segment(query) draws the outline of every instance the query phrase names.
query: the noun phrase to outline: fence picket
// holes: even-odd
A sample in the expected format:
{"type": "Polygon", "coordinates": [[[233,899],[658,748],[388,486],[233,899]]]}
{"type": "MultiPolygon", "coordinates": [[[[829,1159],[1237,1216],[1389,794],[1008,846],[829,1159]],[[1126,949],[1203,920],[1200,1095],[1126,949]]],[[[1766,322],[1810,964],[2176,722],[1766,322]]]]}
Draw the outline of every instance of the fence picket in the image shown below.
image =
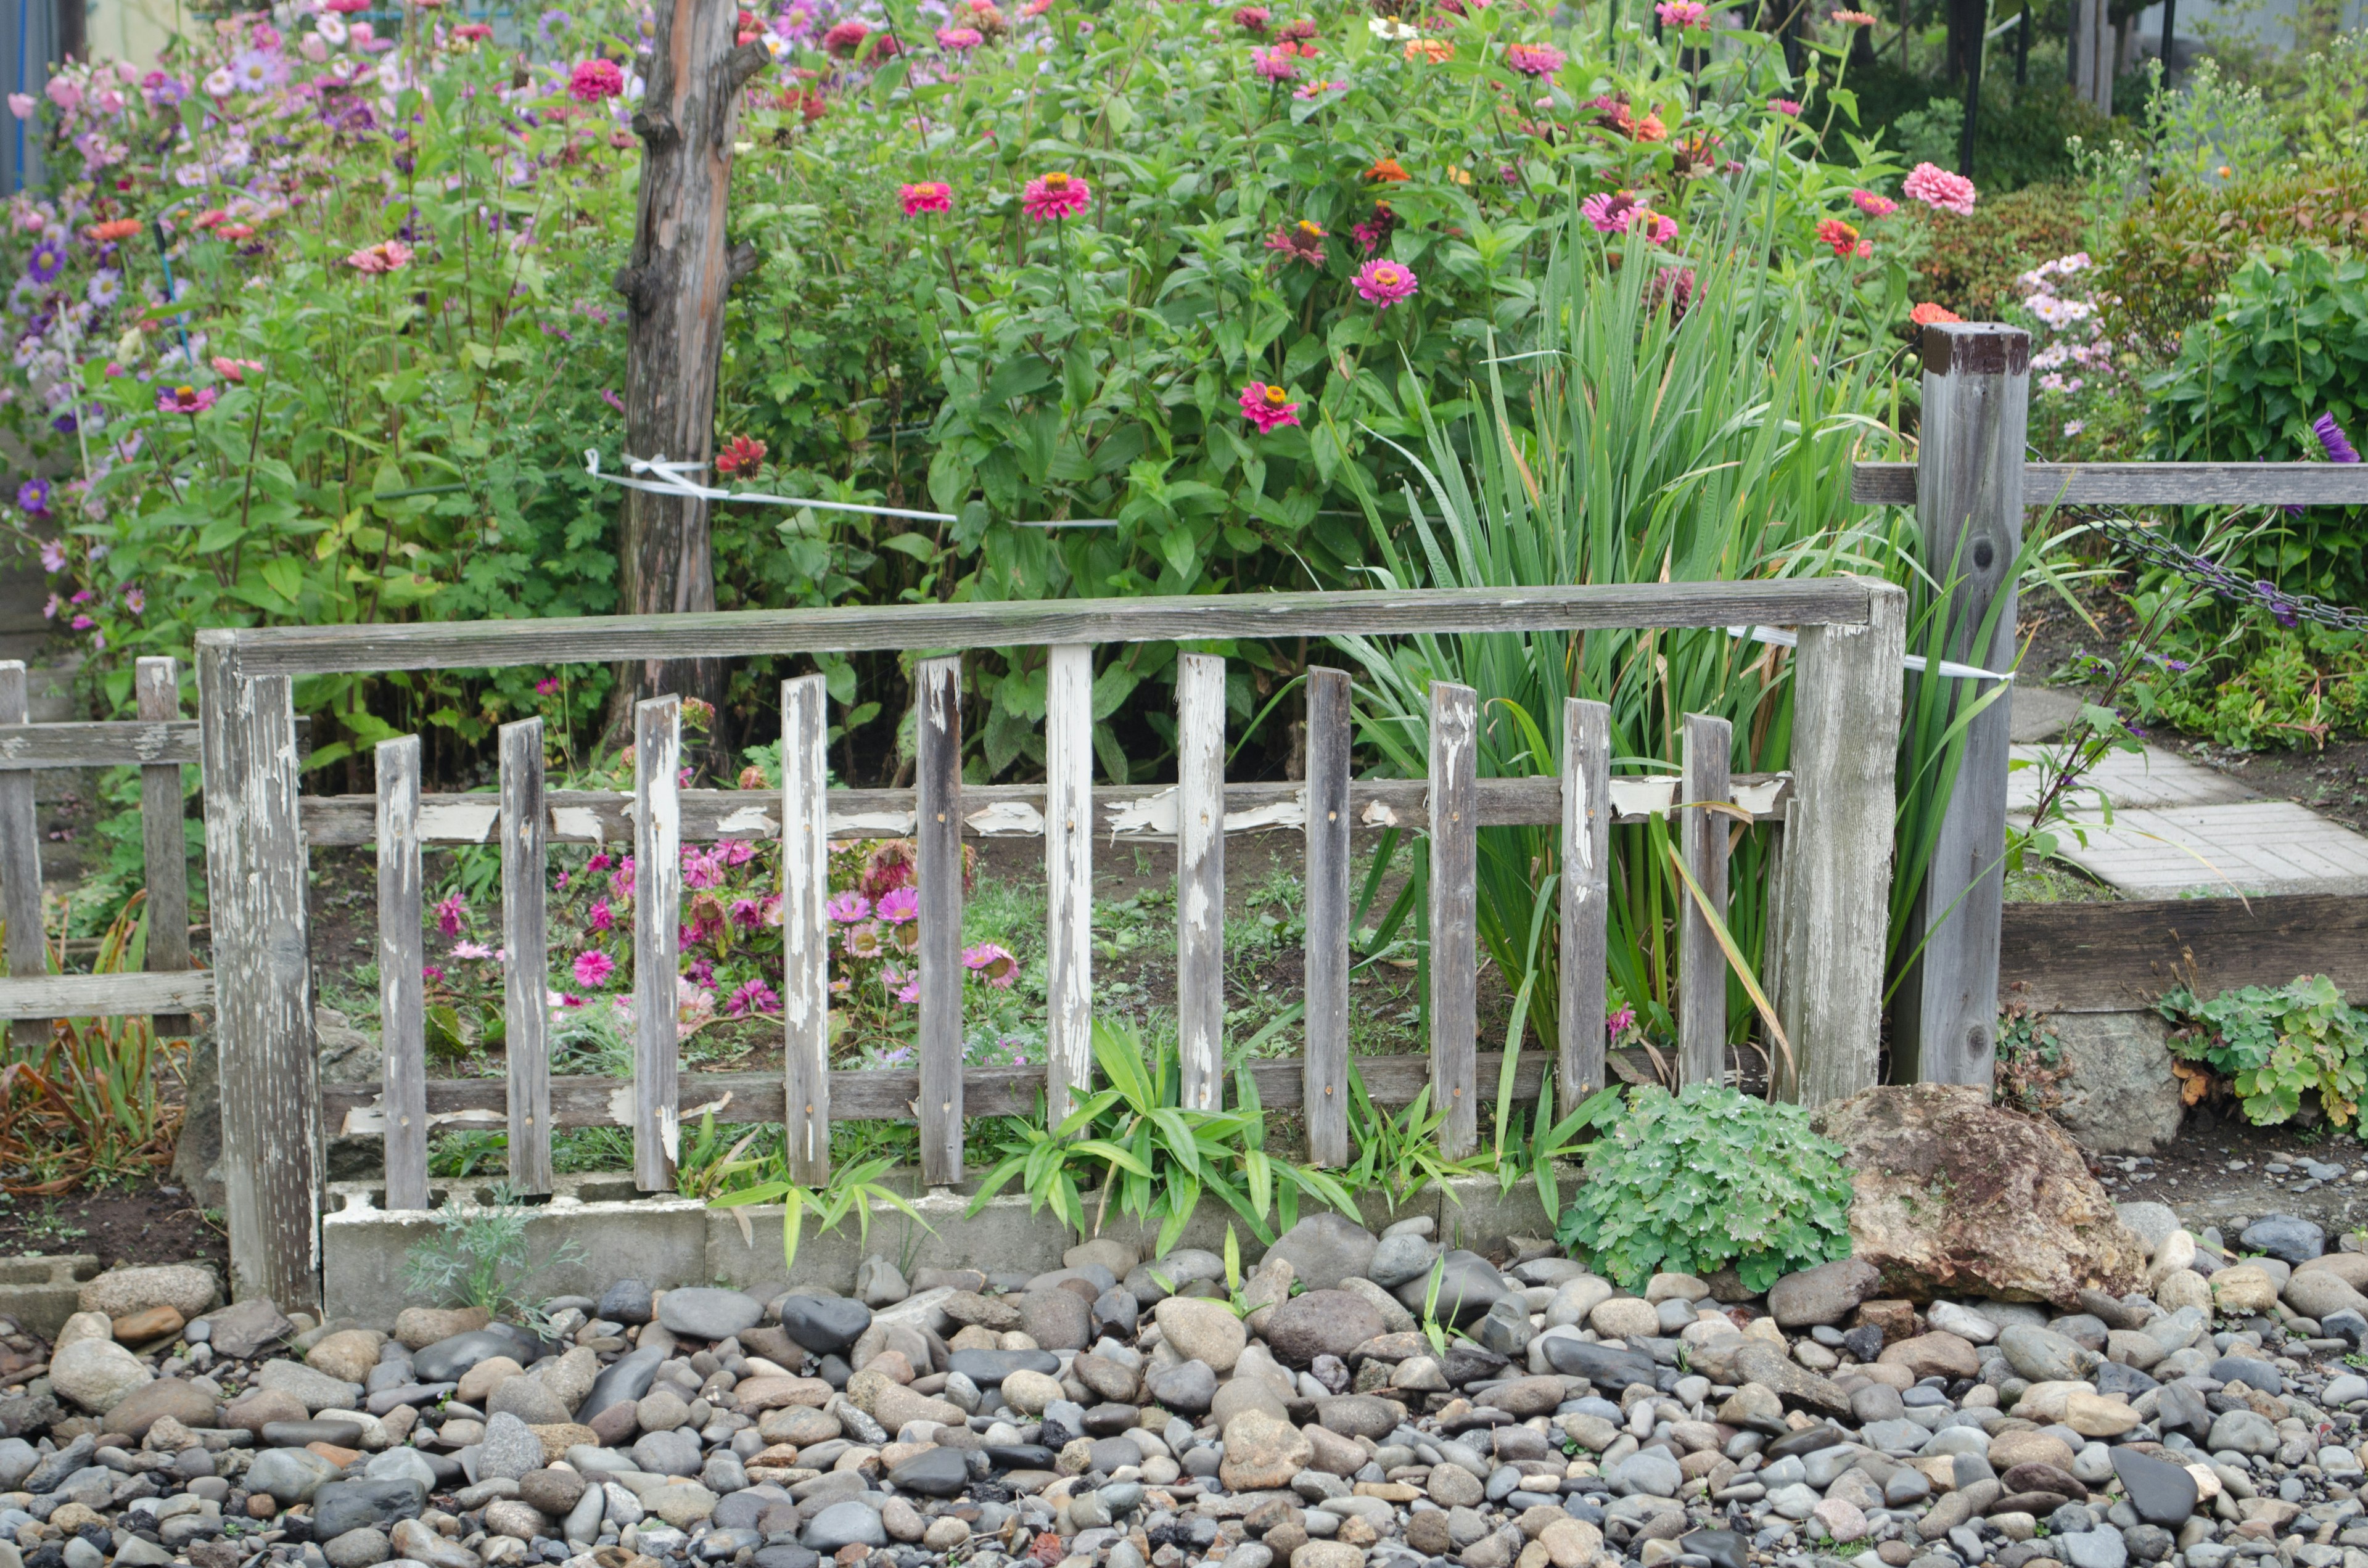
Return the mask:
{"type": "MultiPolygon", "coordinates": [[[[186,974],[190,968],[184,797],[179,762],[147,765],[142,770],[141,806],[148,926],[144,968],[154,974],[186,974]]],[[[142,722],[174,722],[181,716],[176,660],[170,656],[147,656],[136,660],[134,683],[138,711],[142,722]]],[[[159,1037],[176,1038],[194,1033],[195,1021],[188,1013],[154,1016],[151,1026],[159,1037]]]]}
{"type": "Polygon", "coordinates": [[[1585,1097],[1603,1086],[1605,1072],[1611,807],[1610,779],[1611,710],[1606,704],[1570,698],[1565,704],[1562,863],[1559,893],[1561,923],[1558,1079],[1560,1108],[1566,1116],[1585,1097]]]}
{"type": "Polygon", "coordinates": [[[829,974],[830,932],[827,915],[829,858],[825,799],[826,677],[817,673],[782,682],[783,869],[782,897],[785,1142],[791,1179],[808,1186],[823,1186],[830,1173],[829,974]]]}
{"type": "Polygon", "coordinates": [[[508,1125],[508,1182],[520,1194],[548,1194],[552,1189],[548,975],[548,883],[543,722],[539,716],[502,725],[499,737],[506,995],[505,1003],[508,1125]]]}
{"type": "Polygon", "coordinates": [[[634,1062],[634,1167],[636,1186],[645,1192],[671,1189],[679,1151],[677,987],[681,890],[679,782],[681,716],[679,697],[667,694],[635,705],[634,1062]]]}
{"type": "Polygon", "coordinates": [[[1348,1122],[1349,1003],[1350,893],[1350,676],[1344,670],[1318,667],[1308,670],[1305,702],[1306,756],[1304,953],[1305,1031],[1304,1102],[1310,1159],[1319,1165],[1346,1165],[1350,1156],[1348,1122]]]}
{"type": "Polygon", "coordinates": [[[1442,1151],[1452,1158],[1468,1154],[1476,1143],[1476,692],[1470,687],[1435,680],[1429,687],[1429,820],[1430,862],[1429,892],[1430,1051],[1434,1108],[1446,1113],[1439,1133],[1442,1151]]]}
{"type": "Polygon", "coordinates": [[[962,989],[964,974],[960,954],[962,894],[960,659],[925,660],[916,668],[916,693],[918,705],[916,866],[919,881],[919,1125],[923,1180],[931,1187],[956,1184],[962,1177],[962,989]]]}
{"type": "Polygon", "coordinates": [[[1054,646],[1049,650],[1046,722],[1045,878],[1048,891],[1047,958],[1047,1112],[1049,1124],[1057,1128],[1072,1110],[1072,1094],[1090,1094],[1093,1074],[1091,955],[1092,841],[1092,649],[1086,644],[1054,646]]]}
{"type": "MultiPolygon", "coordinates": [[[[1728,720],[1690,713],[1685,716],[1682,743],[1683,799],[1691,803],[1680,811],[1680,851],[1686,866],[1722,920],[1727,914],[1729,844],[1733,819],[1708,803],[1727,801],[1731,795],[1730,760],[1732,727],[1728,720]]],[[[1679,1077],[1680,1085],[1723,1082],[1725,1064],[1728,961],[1699,904],[1689,892],[1681,896],[1679,951],[1679,1077]]]]}
{"type": "Polygon", "coordinates": [[[381,742],[375,749],[378,824],[378,959],[380,977],[385,1154],[386,1209],[424,1210],[429,1206],[424,1008],[424,875],[418,826],[422,763],[421,743],[416,733],[381,742]]]}
{"type": "Polygon", "coordinates": [[[1177,684],[1179,730],[1178,744],[1177,915],[1178,946],[1177,994],[1182,1100],[1187,1108],[1215,1110],[1223,1106],[1224,853],[1224,660],[1212,655],[1185,654],[1179,657],[1177,684]]]}
{"type": "MultiPolygon", "coordinates": [[[[17,978],[45,975],[48,967],[42,913],[40,858],[34,774],[26,770],[0,771],[0,915],[6,917],[5,954],[8,974],[17,978]]],[[[0,724],[28,723],[28,670],[22,661],[0,661],[0,724]]],[[[18,1019],[9,1026],[17,1050],[37,1053],[44,1048],[51,1032],[49,1019],[18,1019]]]]}

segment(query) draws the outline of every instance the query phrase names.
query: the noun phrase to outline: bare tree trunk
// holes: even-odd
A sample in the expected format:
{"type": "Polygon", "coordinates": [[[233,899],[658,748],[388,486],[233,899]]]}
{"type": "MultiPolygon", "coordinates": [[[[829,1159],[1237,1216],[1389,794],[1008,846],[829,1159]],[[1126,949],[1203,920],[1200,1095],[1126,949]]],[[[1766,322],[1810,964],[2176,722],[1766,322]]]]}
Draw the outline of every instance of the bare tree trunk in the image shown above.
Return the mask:
{"type": "MultiPolygon", "coordinates": [[[[726,294],[757,265],[754,245],[728,244],[726,216],[734,124],[740,90],[770,59],[760,43],[735,43],[738,9],[734,0],[657,0],[655,48],[647,58],[645,96],[632,123],[644,146],[633,252],[614,284],[628,303],[627,446],[631,457],[705,463],[712,458],[714,415],[726,294]]],[[[717,605],[706,503],[627,491],[621,551],[623,609],[642,614],[711,611],[717,605]]],[[[720,663],[650,661],[620,684],[624,699],[674,692],[720,704],[723,684],[720,663]]]]}

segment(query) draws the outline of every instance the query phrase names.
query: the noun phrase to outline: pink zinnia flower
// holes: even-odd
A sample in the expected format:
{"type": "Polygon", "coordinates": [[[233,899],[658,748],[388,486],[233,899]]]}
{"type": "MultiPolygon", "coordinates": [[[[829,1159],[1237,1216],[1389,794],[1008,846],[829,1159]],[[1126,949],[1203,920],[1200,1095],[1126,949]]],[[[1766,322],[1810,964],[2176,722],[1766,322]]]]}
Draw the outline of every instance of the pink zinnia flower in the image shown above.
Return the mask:
{"type": "Polygon", "coordinates": [[[1665,26],[1684,29],[1708,28],[1708,6],[1700,0],[1662,0],[1656,7],[1656,15],[1665,26]]]}
{"type": "Polygon", "coordinates": [[[966,27],[951,27],[938,29],[935,36],[939,47],[957,51],[966,51],[975,48],[984,42],[984,36],[978,29],[966,27]]]}
{"type": "Polygon", "coordinates": [[[825,914],[832,922],[841,925],[851,925],[868,918],[871,913],[870,902],[860,892],[851,891],[837,894],[828,901],[825,906],[825,914]]]}
{"type": "Polygon", "coordinates": [[[1361,298],[1383,309],[1414,294],[1417,288],[1417,278],[1411,269],[1394,261],[1376,259],[1366,263],[1354,276],[1353,282],[1361,298]]]}
{"type": "Polygon", "coordinates": [[[1872,243],[1861,239],[1854,227],[1838,218],[1828,218],[1819,222],[1816,231],[1818,240],[1828,244],[1836,256],[1843,258],[1864,258],[1872,255],[1872,243]]]}
{"type": "Polygon", "coordinates": [[[900,887],[882,895],[878,901],[875,912],[880,919],[893,925],[902,925],[916,918],[918,904],[917,892],[910,887],[900,887]]]}
{"type": "Polygon", "coordinates": [[[951,186],[944,181],[933,181],[900,186],[900,196],[904,215],[908,219],[923,213],[948,213],[951,210],[951,186]]]}
{"type": "Polygon", "coordinates": [[[574,978],[578,984],[589,989],[598,989],[605,984],[616,969],[615,961],[598,949],[588,949],[577,955],[572,968],[574,978]]]}
{"type": "Polygon", "coordinates": [[[825,32],[823,41],[825,51],[835,56],[850,59],[860,51],[871,31],[870,24],[859,19],[851,19],[836,24],[825,32]]]}
{"type": "Polygon", "coordinates": [[[596,901],[589,913],[588,922],[593,931],[607,932],[614,927],[614,915],[609,899],[604,896],[596,901]]]}
{"type": "Polygon", "coordinates": [[[348,254],[345,260],[346,264],[367,275],[381,275],[398,270],[409,264],[413,257],[412,249],[399,241],[386,241],[348,254]]]}
{"type": "Polygon", "coordinates": [[[1293,81],[1297,75],[1296,52],[1290,45],[1284,44],[1272,49],[1254,49],[1252,54],[1254,70],[1258,75],[1272,83],[1293,81]]]}
{"type": "Polygon", "coordinates": [[[1565,52],[1551,45],[1536,45],[1515,43],[1507,48],[1507,63],[1512,70],[1535,78],[1551,76],[1561,69],[1567,60],[1565,52]]]}
{"type": "Polygon", "coordinates": [[[1789,118],[1797,118],[1803,113],[1803,105],[1798,101],[1780,97],[1770,100],[1769,107],[1775,113],[1789,118]]]}
{"type": "Polygon", "coordinates": [[[571,97],[584,103],[598,103],[621,95],[626,85],[620,66],[608,59],[596,58],[577,62],[571,73],[569,91],[571,97]]]}
{"type": "Polygon", "coordinates": [[[1023,210],[1028,217],[1039,222],[1073,216],[1085,210],[1091,199],[1091,187],[1081,177],[1057,170],[1028,182],[1023,192],[1023,210]]]}
{"type": "Polygon", "coordinates": [[[156,397],[156,405],[160,413],[195,415],[210,409],[216,403],[218,393],[213,387],[197,388],[188,385],[182,385],[159,391],[156,397]]]}
{"type": "Polygon", "coordinates": [[[780,1008],[780,997],[760,979],[752,979],[737,989],[727,1001],[724,1010],[727,1017],[739,1017],[749,1013],[778,1014],[780,1008]]]}
{"type": "Polygon", "coordinates": [[[1645,210],[1633,192],[1623,190],[1593,195],[1584,199],[1581,205],[1582,217],[1600,233],[1608,233],[1625,232],[1634,216],[1645,210]]]}
{"type": "Polygon", "coordinates": [[[1978,197],[1973,181],[1927,162],[1918,165],[1907,176],[1903,187],[1905,194],[1933,208],[1969,217],[1978,197]]]}
{"type": "MultiPolygon", "coordinates": [[[[1245,6],[1233,12],[1232,20],[1236,26],[1254,33],[1264,33],[1270,19],[1270,9],[1262,6],[1245,6]]],[[[18,119],[26,118],[26,114],[19,114],[18,119]]]]}
{"type": "Polygon", "coordinates": [[[1252,382],[1240,394],[1239,405],[1244,415],[1264,435],[1279,427],[1299,426],[1299,403],[1289,401],[1286,390],[1279,385],[1252,382]]]}
{"type": "Polygon", "coordinates": [[[263,368],[259,361],[216,356],[211,359],[211,368],[218,373],[233,382],[242,382],[249,372],[260,372],[263,368]]]}
{"type": "Polygon", "coordinates": [[[1853,201],[1862,212],[1871,218],[1882,218],[1896,210],[1898,204],[1890,199],[1864,189],[1854,189],[1851,194],[1853,201]]]}

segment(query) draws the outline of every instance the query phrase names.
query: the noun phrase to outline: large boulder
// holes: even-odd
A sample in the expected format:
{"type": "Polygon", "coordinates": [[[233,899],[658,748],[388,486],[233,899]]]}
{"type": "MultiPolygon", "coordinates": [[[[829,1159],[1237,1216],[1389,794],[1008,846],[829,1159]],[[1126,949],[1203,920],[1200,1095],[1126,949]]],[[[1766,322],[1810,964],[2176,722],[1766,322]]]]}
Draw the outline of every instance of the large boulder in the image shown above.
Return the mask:
{"type": "Polygon", "coordinates": [[[2101,1153],[2146,1154],[2167,1147],[2179,1131],[2184,1109],[2180,1083],[2173,1072],[2168,1022],[2152,1011],[2056,1015],[2048,1022],[2062,1045],[2068,1074],[2054,1115],[2082,1148],[2101,1153]]]}
{"type": "Polygon", "coordinates": [[[2111,1198],[2089,1174],[2081,1153],[2064,1131],[2048,1120],[1996,1108],[1976,1086],[1927,1085],[1874,1087],[1822,1109],[1816,1130],[1843,1146],[1855,1180],[1850,1222],[1854,1256],[1880,1270],[1884,1293],[1926,1301],[1941,1295],[2049,1302],[2071,1312],[2084,1288],[2119,1296],[2144,1289],[2147,1247],[2122,1221],[2111,1198]]]}

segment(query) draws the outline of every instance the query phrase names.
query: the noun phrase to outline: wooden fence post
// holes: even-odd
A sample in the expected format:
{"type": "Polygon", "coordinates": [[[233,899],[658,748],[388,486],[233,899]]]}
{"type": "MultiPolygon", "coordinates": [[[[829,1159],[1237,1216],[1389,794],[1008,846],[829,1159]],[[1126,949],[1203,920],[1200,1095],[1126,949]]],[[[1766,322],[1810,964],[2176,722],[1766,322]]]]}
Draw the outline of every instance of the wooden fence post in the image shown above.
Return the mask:
{"type": "Polygon", "coordinates": [[[508,1186],[521,1195],[549,1194],[552,1187],[548,981],[548,880],[543,721],[538,716],[503,725],[498,737],[501,815],[508,1163],[508,1186]]]}
{"type": "MultiPolygon", "coordinates": [[[[1686,866],[1721,921],[1727,916],[1729,846],[1734,819],[1710,803],[1730,801],[1732,727],[1728,720],[1690,713],[1684,718],[1682,799],[1704,804],[1685,805],[1680,812],[1680,853],[1686,866]]],[[[1726,1060],[1728,962],[1708,919],[1691,891],[1679,889],[1678,1076],[1680,1085],[1724,1083],[1726,1060]]]]}
{"type": "MultiPolygon", "coordinates": [[[[190,968],[185,812],[181,765],[167,762],[142,767],[142,813],[148,934],[145,950],[146,971],[186,975],[190,968]]],[[[135,693],[140,719],[149,722],[171,722],[180,718],[177,661],[170,656],[139,657],[135,666],[135,693]]],[[[195,1031],[195,1020],[188,1014],[154,1016],[151,1026],[159,1037],[186,1037],[195,1031]]]]}
{"type": "Polygon", "coordinates": [[[1179,727],[1177,807],[1178,860],[1178,1017],[1182,1097],[1185,1108],[1216,1111],[1224,1102],[1223,1077],[1224,865],[1224,660],[1208,654],[1182,654],[1177,680],[1179,727]]]}
{"type": "Polygon", "coordinates": [[[422,779],[420,739],[414,733],[381,742],[376,746],[378,942],[382,1069],[383,1156],[386,1208],[394,1211],[429,1208],[424,1007],[424,884],[419,823],[422,779]]]}
{"type": "Polygon", "coordinates": [[[1776,1052],[1777,1088],[1782,1096],[1815,1108],[1873,1085],[1876,1082],[1894,832],[1896,742],[1903,701],[1906,595],[1897,585],[1869,580],[1870,619],[1864,627],[1804,626],[1794,665],[1791,761],[1794,790],[1784,826],[1783,875],[1770,916],[1782,987],[1774,999],[1791,1053],[1776,1052]]]}
{"type": "Polygon", "coordinates": [[[1429,687],[1429,880],[1428,915],[1432,1107],[1446,1115],[1438,1133],[1443,1153],[1454,1159],[1470,1153],[1476,1143],[1476,830],[1478,823],[1476,777],[1476,693],[1472,687],[1434,680],[1429,687]]]}
{"type": "Polygon", "coordinates": [[[961,661],[956,657],[924,661],[916,669],[915,690],[919,708],[916,771],[916,870],[918,878],[918,1115],[923,1180],[933,1187],[961,1182],[963,1169],[963,967],[960,959],[962,907],[961,661]]]}
{"type": "Polygon", "coordinates": [[[1558,1083],[1560,1110],[1566,1116],[1588,1096],[1604,1085],[1606,1040],[1610,835],[1614,813],[1610,796],[1611,710],[1607,704],[1569,698],[1565,704],[1562,859],[1559,892],[1561,924],[1558,1083]]]}
{"type": "Polygon", "coordinates": [[[1310,1159],[1318,1165],[1346,1165],[1350,1158],[1348,1120],[1350,880],[1351,678],[1346,671],[1317,666],[1307,671],[1305,801],[1304,1109],[1310,1159]]]}
{"type": "Polygon", "coordinates": [[[1048,892],[1047,954],[1047,1111],[1050,1126],[1057,1128],[1073,1110],[1073,1096],[1090,1095],[1093,1077],[1091,949],[1092,861],[1092,648],[1087,644],[1066,644],[1049,648],[1046,722],[1045,877],[1048,892]]]}
{"type": "MultiPolygon", "coordinates": [[[[48,962],[45,937],[35,773],[27,767],[0,771],[0,915],[6,917],[5,953],[8,975],[18,978],[37,977],[47,973],[48,962]]],[[[28,670],[22,661],[0,661],[0,724],[28,723],[28,670]]],[[[19,1018],[8,1026],[17,1051],[38,1057],[52,1035],[51,1020],[19,1018]]]]}
{"type": "Polygon", "coordinates": [[[635,704],[634,931],[634,1167],[636,1187],[647,1193],[672,1189],[679,1150],[677,994],[681,893],[679,770],[681,752],[680,699],[671,693],[635,704]]]}
{"type": "Polygon", "coordinates": [[[283,1307],[317,1308],[320,1295],[318,1225],[324,1175],[307,906],[306,851],[299,820],[299,768],[290,676],[241,675],[232,631],[205,631],[198,638],[210,903],[221,1055],[222,1114],[233,1298],[267,1296],[283,1307]]]}
{"type": "Polygon", "coordinates": [[[829,966],[832,932],[827,916],[829,856],[826,792],[826,676],[812,673],[782,683],[783,861],[782,926],[784,967],[782,1003],[785,1028],[785,1137],[791,1179],[819,1187],[830,1173],[829,966]]]}
{"type": "MultiPolygon", "coordinates": [[[[1918,506],[1924,559],[1937,581],[1954,575],[1949,609],[1952,632],[1941,656],[1987,669],[2001,670],[2013,660],[2016,640],[2015,565],[2021,540],[2030,338],[2020,329],[1985,324],[1943,324],[1925,328],[1922,433],[1918,463],[1918,506]],[[1976,645],[1975,632],[1994,608],[1993,633],[1976,645]]],[[[1990,1086],[1995,1049],[2010,705],[1998,699],[1968,724],[1960,770],[1942,818],[1907,943],[1923,947],[1894,1005],[1894,1075],[1900,1080],[1990,1086]]],[[[1955,712],[1992,687],[1990,683],[1931,676],[1950,682],[1944,711],[1955,712]]]]}

